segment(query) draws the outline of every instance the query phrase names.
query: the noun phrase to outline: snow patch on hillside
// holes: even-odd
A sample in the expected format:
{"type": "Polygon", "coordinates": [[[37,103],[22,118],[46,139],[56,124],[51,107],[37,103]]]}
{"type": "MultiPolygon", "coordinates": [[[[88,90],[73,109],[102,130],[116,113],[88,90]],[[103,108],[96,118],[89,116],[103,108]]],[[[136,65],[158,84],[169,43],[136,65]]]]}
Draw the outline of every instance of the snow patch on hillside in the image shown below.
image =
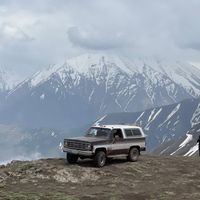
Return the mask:
{"type": "Polygon", "coordinates": [[[150,115],[148,119],[148,122],[144,129],[147,130],[149,130],[149,127],[151,123],[155,120],[157,116],[161,113],[162,109],[161,107],[155,114],[155,110],[154,108],[150,115]]]}
{"type": "Polygon", "coordinates": [[[191,156],[197,152],[198,150],[198,142],[196,145],[191,148],[190,149],[186,154],[183,155],[185,156],[191,156]]]}
{"type": "Polygon", "coordinates": [[[93,125],[94,126],[98,126],[101,122],[102,120],[103,122],[103,118],[104,119],[108,116],[106,115],[105,115],[99,119],[97,119],[93,125]]]}
{"type": "Polygon", "coordinates": [[[161,124],[160,123],[159,127],[162,127],[165,123],[171,119],[171,117],[175,115],[175,114],[179,109],[181,105],[182,104],[178,104],[167,117],[165,121],[161,124]]]}
{"type": "Polygon", "coordinates": [[[178,149],[169,155],[174,155],[176,153],[181,149],[187,145],[191,140],[192,142],[193,136],[190,134],[186,134],[186,139],[180,144],[178,149]]]}
{"type": "Polygon", "coordinates": [[[45,94],[42,94],[40,97],[41,101],[42,100],[45,98],[45,94]]]}
{"type": "Polygon", "coordinates": [[[178,146],[182,148],[183,147],[191,141],[192,141],[193,137],[194,136],[190,134],[186,134],[187,138],[186,136],[186,139],[178,146]]]}
{"type": "Polygon", "coordinates": [[[199,103],[194,113],[190,122],[191,123],[191,127],[192,127],[200,122],[200,105],[199,103]]]}
{"type": "Polygon", "coordinates": [[[136,123],[137,122],[141,119],[145,112],[142,112],[138,118],[136,119],[136,123]]]}
{"type": "Polygon", "coordinates": [[[33,78],[31,80],[31,86],[34,87],[43,82],[49,79],[52,74],[55,73],[56,69],[57,69],[56,66],[51,66],[53,67],[50,67],[41,71],[40,71],[33,75],[33,78]]]}

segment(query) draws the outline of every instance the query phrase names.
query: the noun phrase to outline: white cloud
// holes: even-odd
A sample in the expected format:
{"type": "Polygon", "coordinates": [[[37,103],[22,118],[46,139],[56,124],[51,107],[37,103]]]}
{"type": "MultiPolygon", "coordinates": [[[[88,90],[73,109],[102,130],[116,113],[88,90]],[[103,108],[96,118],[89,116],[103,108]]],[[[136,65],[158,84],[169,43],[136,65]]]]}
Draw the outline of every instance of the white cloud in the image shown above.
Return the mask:
{"type": "Polygon", "coordinates": [[[166,0],[162,1],[158,0],[151,1],[145,0],[135,1],[137,0],[85,0],[84,3],[80,0],[61,0],[57,1],[51,0],[36,1],[18,0],[0,1],[0,59],[3,65],[10,66],[29,71],[38,68],[54,64],[62,59],[90,51],[109,51],[126,54],[127,56],[132,57],[136,55],[177,57],[179,59],[184,59],[195,62],[200,62],[200,41],[199,37],[200,31],[200,25],[198,22],[200,15],[199,9],[200,5],[200,0],[183,1],[177,0],[170,1],[166,0]]]}
{"type": "Polygon", "coordinates": [[[128,42],[128,35],[127,35],[121,31],[116,32],[112,34],[111,34],[108,32],[101,32],[93,30],[80,30],[76,27],[70,27],[68,30],[68,36],[71,42],[76,46],[78,46],[82,48],[94,50],[102,50],[113,49],[131,46],[131,44],[132,42],[130,38],[128,42]]]}

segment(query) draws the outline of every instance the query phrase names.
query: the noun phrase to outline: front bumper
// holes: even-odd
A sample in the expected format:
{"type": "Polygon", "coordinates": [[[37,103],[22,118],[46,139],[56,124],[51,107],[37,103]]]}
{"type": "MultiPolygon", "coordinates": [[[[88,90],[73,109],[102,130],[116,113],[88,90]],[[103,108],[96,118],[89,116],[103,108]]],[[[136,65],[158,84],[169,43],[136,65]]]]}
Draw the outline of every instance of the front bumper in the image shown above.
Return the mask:
{"type": "Polygon", "coordinates": [[[93,154],[93,152],[91,151],[85,151],[73,149],[65,148],[64,146],[63,151],[64,152],[70,153],[82,156],[92,156],[93,154]]]}

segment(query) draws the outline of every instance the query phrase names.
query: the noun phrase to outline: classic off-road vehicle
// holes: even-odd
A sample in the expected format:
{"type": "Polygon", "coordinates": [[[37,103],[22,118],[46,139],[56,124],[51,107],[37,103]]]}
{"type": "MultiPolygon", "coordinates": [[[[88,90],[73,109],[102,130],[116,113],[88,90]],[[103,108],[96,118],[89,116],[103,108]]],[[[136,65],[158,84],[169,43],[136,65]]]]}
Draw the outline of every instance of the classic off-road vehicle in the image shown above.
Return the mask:
{"type": "Polygon", "coordinates": [[[126,156],[128,160],[133,162],[138,160],[141,151],[146,151],[145,136],[141,128],[137,126],[127,125],[97,125],[91,127],[88,131],[84,137],[77,137],[68,139],[64,139],[64,144],[63,151],[67,153],[66,157],[68,162],[72,164],[77,162],[78,158],[84,159],[85,158],[90,158],[94,159],[94,161],[97,167],[104,167],[107,158],[112,158],[118,156],[126,156]]]}

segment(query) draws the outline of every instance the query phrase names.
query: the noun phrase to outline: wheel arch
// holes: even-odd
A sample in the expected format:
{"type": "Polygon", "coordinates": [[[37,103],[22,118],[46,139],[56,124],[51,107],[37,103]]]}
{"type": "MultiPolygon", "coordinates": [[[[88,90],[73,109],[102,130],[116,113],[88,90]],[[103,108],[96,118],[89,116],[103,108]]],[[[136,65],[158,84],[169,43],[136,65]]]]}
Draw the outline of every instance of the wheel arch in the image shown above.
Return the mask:
{"type": "Polygon", "coordinates": [[[140,147],[139,145],[132,145],[131,147],[130,145],[129,151],[129,153],[132,148],[137,148],[139,152],[140,155],[140,150],[141,152],[140,147]]]}
{"type": "Polygon", "coordinates": [[[95,149],[95,154],[100,151],[106,152],[105,153],[107,156],[107,149],[104,147],[99,147],[95,149]]]}

